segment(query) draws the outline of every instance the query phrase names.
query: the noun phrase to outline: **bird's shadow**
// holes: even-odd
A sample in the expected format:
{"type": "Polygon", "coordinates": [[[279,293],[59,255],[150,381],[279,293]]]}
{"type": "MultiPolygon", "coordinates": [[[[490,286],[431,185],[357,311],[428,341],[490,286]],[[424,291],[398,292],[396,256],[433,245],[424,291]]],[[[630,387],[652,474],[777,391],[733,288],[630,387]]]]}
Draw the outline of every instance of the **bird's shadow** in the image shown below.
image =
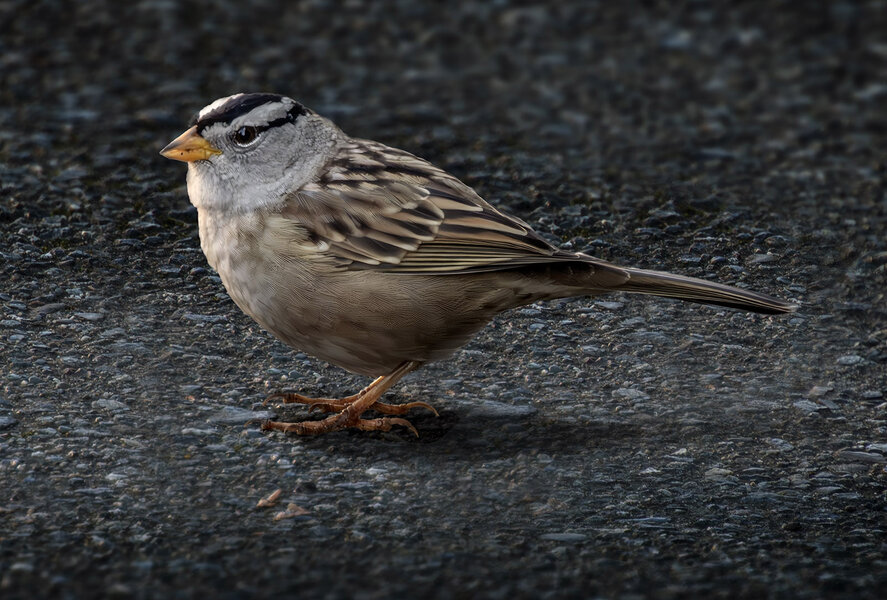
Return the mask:
{"type": "MultiPolygon", "coordinates": [[[[396,460],[398,455],[413,457],[423,454],[473,462],[520,453],[573,453],[609,447],[630,447],[637,438],[646,434],[643,426],[626,423],[606,421],[579,423],[573,420],[560,419],[538,412],[530,414],[487,414],[461,410],[463,406],[440,410],[438,416],[418,412],[408,418],[419,433],[418,438],[406,429],[396,428],[388,432],[368,432],[348,430],[311,437],[301,437],[288,434],[274,434],[311,448],[333,451],[342,456],[354,455],[385,454],[384,458],[396,460]]],[[[305,414],[280,411],[281,420],[300,420],[305,418],[305,414]]]]}

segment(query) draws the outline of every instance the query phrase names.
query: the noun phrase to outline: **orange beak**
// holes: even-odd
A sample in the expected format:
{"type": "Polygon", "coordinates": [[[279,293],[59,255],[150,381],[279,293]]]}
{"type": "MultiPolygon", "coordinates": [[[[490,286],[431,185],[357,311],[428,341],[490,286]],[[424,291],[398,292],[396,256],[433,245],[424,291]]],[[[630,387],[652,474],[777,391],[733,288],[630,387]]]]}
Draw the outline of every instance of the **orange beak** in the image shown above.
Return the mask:
{"type": "Polygon", "coordinates": [[[197,127],[193,126],[178,137],[161,150],[160,154],[165,157],[171,159],[186,162],[190,162],[208,159],[212,155],[223,153],[197,133],[197,127]]]}

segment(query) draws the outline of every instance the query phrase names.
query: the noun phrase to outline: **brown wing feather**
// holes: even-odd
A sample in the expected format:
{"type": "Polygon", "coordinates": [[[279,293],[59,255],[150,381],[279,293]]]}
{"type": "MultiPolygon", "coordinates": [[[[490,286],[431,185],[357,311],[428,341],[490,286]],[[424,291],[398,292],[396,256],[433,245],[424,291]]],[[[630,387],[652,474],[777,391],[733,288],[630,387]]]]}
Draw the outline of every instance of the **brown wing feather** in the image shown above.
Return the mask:
{"type": "Polygon", "coordinates": [[[340,264],[349,269],[378,269],[402,273],[456,274],[508,269],[524,265],[577,260],[576,255],[556,249],[537,234],[523,221],[500,212],[480,198],[473,190],[448,173],[411,154],[366,140],[353,140],[330,164],[321,180],[303,187],[288,197],[280,214],[297,222],[307,230],[309,238],[328,247],[327,252],[335,257],[340,264]]]}

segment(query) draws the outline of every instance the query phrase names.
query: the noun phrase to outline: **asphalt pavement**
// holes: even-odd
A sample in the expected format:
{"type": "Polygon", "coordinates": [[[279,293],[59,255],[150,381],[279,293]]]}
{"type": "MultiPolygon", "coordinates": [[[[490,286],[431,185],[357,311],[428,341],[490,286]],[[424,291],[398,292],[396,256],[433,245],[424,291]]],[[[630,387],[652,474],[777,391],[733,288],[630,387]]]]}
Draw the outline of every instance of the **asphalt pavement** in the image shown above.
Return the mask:
{"type": "Polygon", "coordinates": [[[0,2],[0,549],[0,598],[882,598],[887,587],[887,109],[887,11],[883,2],[573,3],[255,2],[0,2]],[[368,382],[278,343],[236,308],[200,251],[195,212],[187,201],[183,167],[157,155],[204,104],[237,91],[274,91],[294,97],[356,135],[403,148],[443,167],[559,244],[622,264],[673,271],[755,289],[800,303],[798,313],[774,318],[659,299],[616,295],[531,305],[502,315],[452,358],[411,374],[387,397],[391,402],[428,401],[441,415],[415,412],[418,435],[346,431],[308,439],[260,431],[261,420],[308,418],[304,409],[262,404],[275,391],[331,396],[352,393],[368,382]]]}

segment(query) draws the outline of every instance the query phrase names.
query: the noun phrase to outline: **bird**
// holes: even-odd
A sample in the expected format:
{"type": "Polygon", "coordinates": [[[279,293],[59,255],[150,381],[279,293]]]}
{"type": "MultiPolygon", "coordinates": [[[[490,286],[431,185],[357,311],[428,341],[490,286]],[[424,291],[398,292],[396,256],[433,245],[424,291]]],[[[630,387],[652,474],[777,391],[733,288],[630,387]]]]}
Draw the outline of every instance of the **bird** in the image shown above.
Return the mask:
{"type": "Polygon", "coordinates": [[[313,436],[345,429],[386,431],[402,426],[418,436],[416,428],[403,415],[416,408],[437,412],[428,402],[384,403],[380,398],[403,377],[428,362],[448,358],[502,311],[544,300],[625,292],[652,295],[767,314],[792,313],[797,305],[756,292],[671,273],[620,266],[586,254],[556,247],[520,219],[495,208],[459,179],[420,157],[375,141],[350,137],[331,121],[289,97],[272,93],[240,93],[215,100],[194,115],[188,129],[159,152],[163,157],[187,163],[187,192],[197,211],[201,247],[209,264],[216,270],[231,299],[260,326],[291,347],[355,373],[376,378],[358,393],[342,398],[314,398],[294,393],[276,394],[268,398],[309,405],[329,416],[296,422],[265,421],[263,429],[313,436]],[[383,415],[367,417],[367,410],[383,415]]]}

